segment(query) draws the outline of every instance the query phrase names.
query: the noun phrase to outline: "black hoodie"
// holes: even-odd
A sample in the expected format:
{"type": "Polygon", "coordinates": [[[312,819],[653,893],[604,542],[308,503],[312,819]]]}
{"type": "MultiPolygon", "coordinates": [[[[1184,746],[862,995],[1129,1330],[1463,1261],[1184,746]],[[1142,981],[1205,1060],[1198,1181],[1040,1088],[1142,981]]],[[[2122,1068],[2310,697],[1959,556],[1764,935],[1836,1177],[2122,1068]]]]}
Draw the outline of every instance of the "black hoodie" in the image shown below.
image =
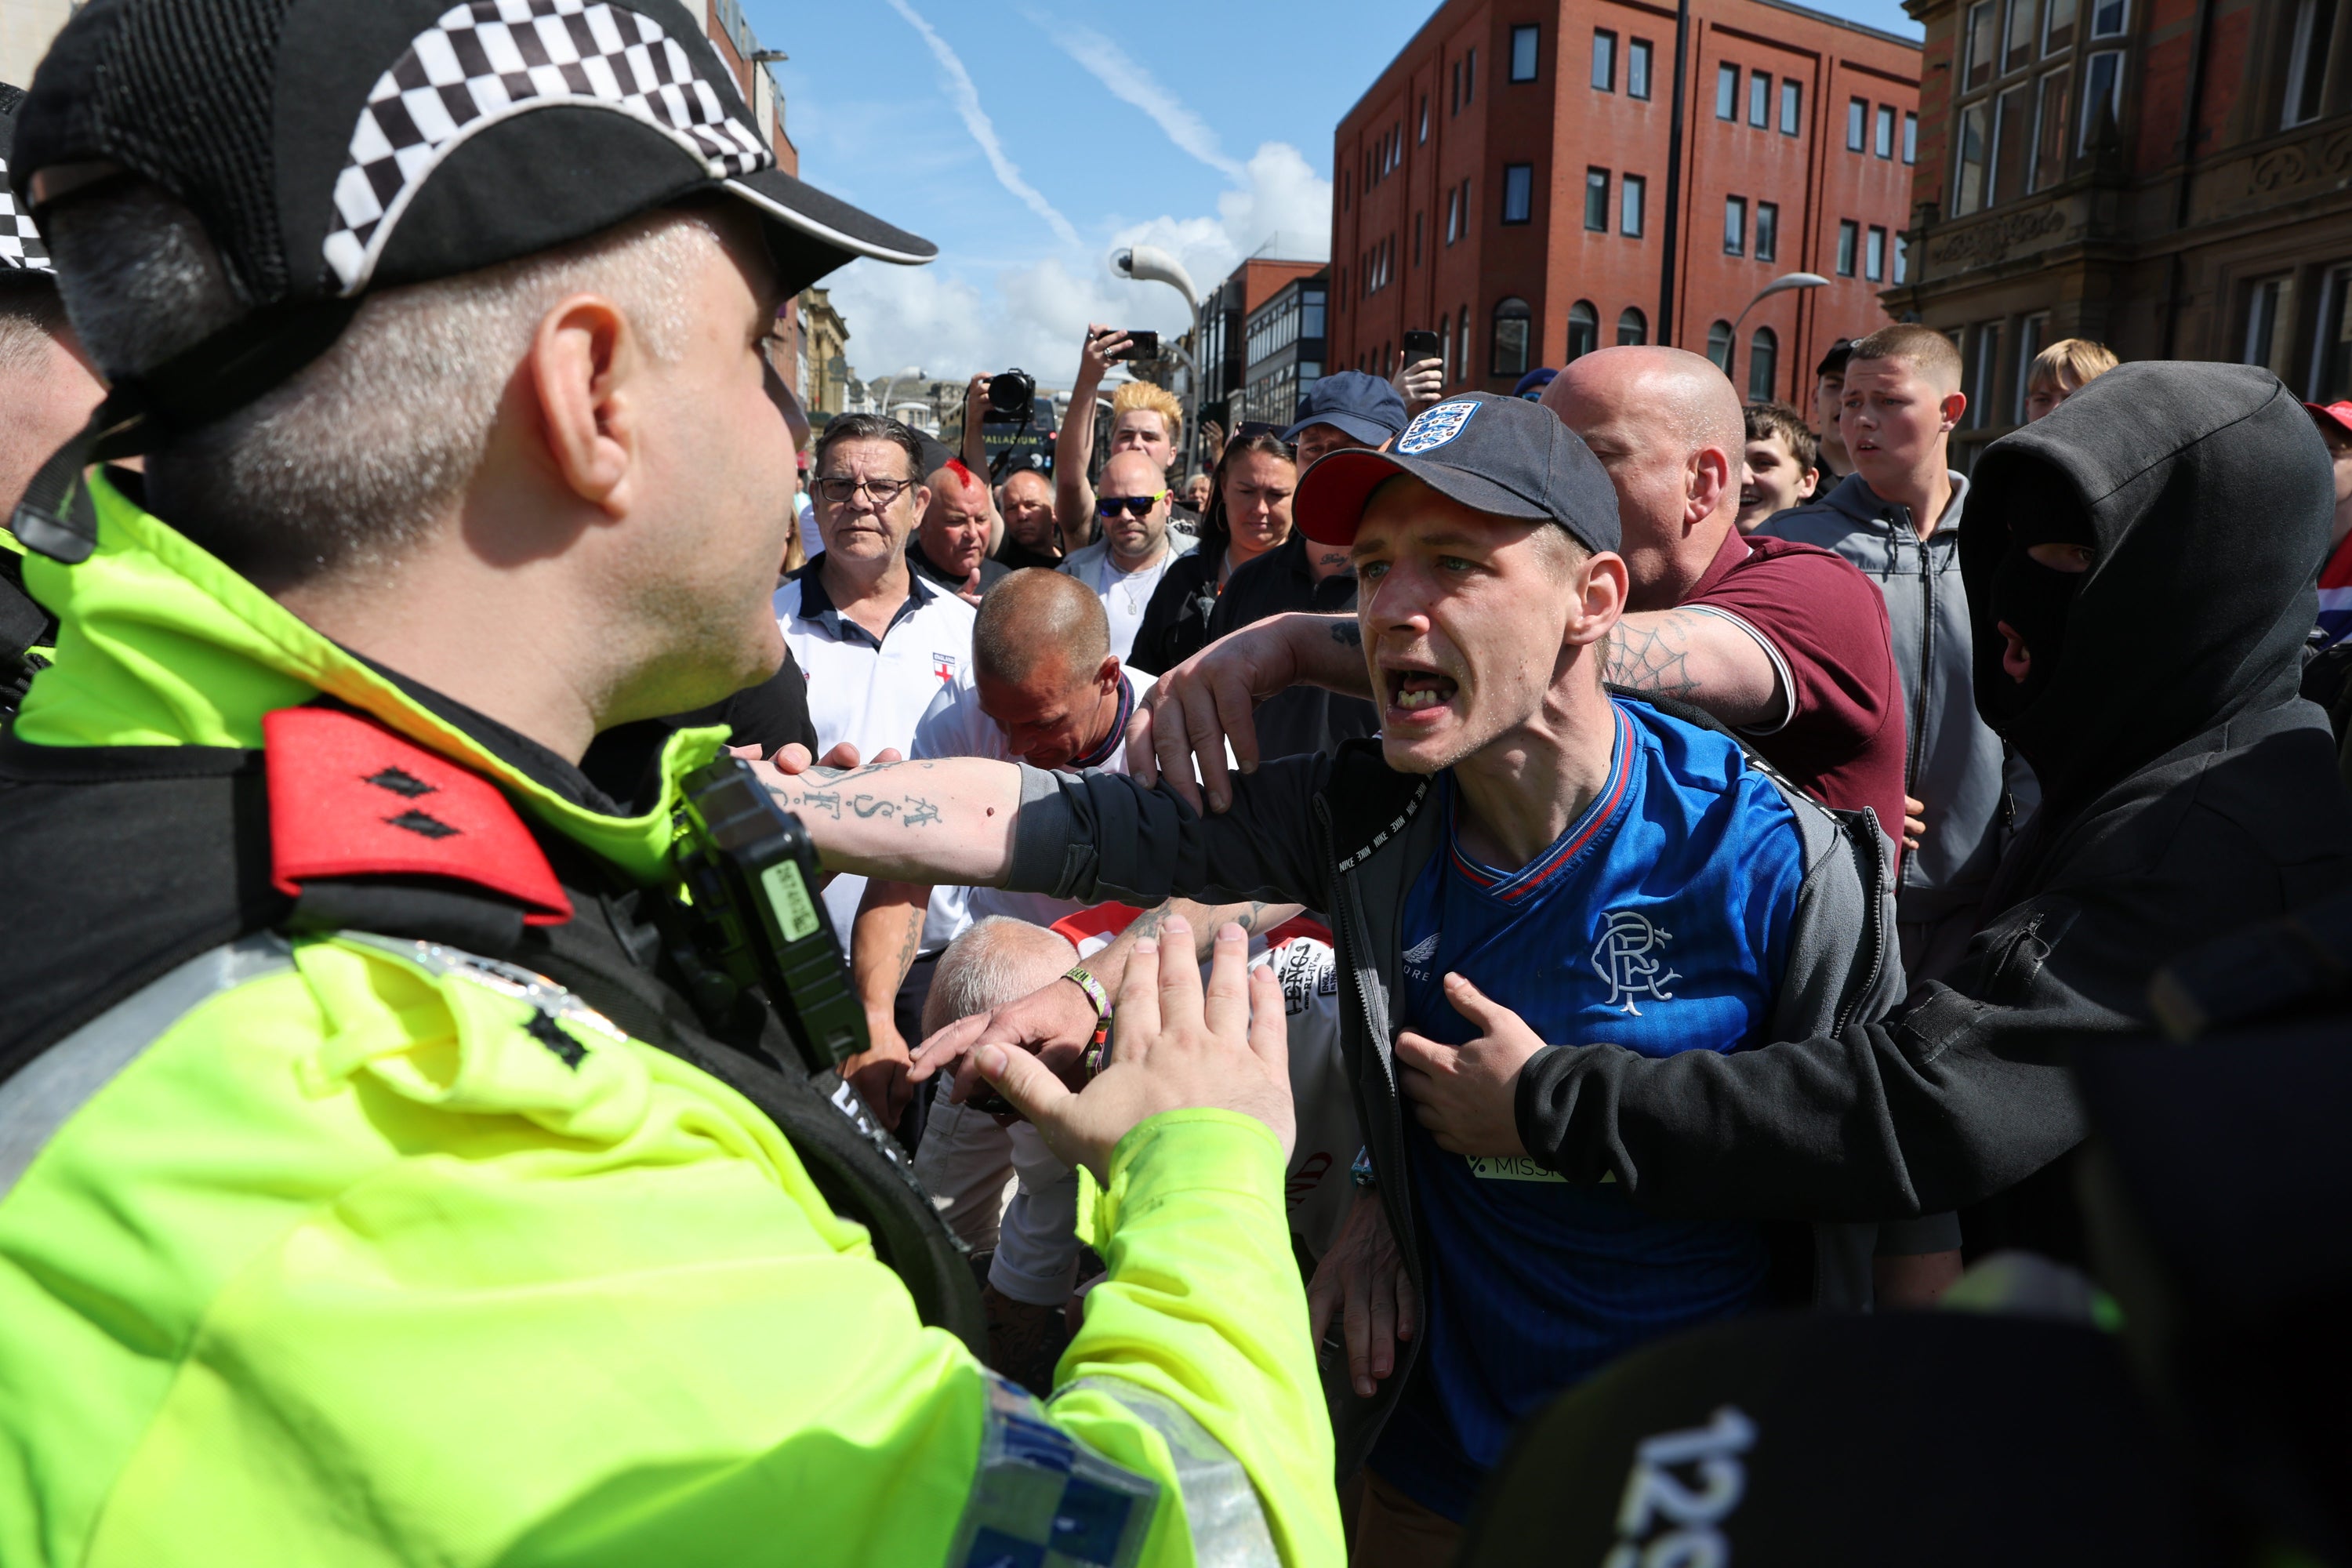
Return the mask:
{"type": "Polygon", "coordinates": [[[2329,537],[2333,495],[2327,455],[2299,403],[2269,373],[2248,367],[2166,363],[2126,365],[2093,382],[2048,417],[1990,446],[1977,465],[1960,545],[1974,625],[1979,710],[2032,761],[2044,790],[2042,812],[1998,871],[1969,953],[1948,982],[1920,985],[1885,1023],[1727,1056],[1695,1051],[1656,1060],[1611,1047],[1550,1047],[1528,1062],[1518,1089],[1518,1129],[1537,1159],[1581,1182],[1612,1172],[1652,1208],[1669,1213],[1867,1220],[1994,1203],[1966,1217],[1971,1247],[2009,1244],[2074,1254],[2073,1205],[2057,1163],[2083,1138],[2084,1118],[2064,1064],[2068,1032],[2144,1029],[2147,979],[2158,963],[2205,941],[2352,883],[2352,808],[2337,782],[2325,715],[2296,695],[2301,645],[2315,613],[2315,576],[2329,537]],[[2014,521],[2027,540],[2075,539],[2095,544],[2096,559],[2054,609],[1993,598],[2014,521]],[[2001,666],[2003,618],[2034,621],[2057,646],[2026,702],[2001,666]]]}

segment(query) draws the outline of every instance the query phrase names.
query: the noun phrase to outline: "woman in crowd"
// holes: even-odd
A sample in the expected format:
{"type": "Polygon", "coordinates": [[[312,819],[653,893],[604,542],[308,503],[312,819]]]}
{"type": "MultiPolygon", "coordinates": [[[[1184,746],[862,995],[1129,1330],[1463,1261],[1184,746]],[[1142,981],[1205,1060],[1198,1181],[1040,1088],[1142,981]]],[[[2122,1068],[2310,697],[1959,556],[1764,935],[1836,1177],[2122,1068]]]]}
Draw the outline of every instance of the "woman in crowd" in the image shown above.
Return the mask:
{"type": "Polygon", "coordinates": [[[1174,561],[1160,583],[1136,636],[1129,664],[1155,676],[1171,668],[1206,645],[1208,620],[1223,586],[1236,568],[1284,543],[1291,530],[1291,501],[1298,474],[1292,449],[1270,426],[1244,426],[1225,447],[1214,474],[1208,511],[1202,523],[1198,551],[1174,561]]]}

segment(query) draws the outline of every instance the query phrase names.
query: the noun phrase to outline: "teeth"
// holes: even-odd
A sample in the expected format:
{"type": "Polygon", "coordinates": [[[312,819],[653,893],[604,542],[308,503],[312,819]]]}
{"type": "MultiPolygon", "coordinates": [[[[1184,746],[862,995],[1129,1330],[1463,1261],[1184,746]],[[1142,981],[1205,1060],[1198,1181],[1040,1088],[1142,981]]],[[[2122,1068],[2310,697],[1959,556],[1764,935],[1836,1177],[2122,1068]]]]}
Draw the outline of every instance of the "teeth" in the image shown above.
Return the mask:
{"type": "Polygon", "coordinates": [[[1415,710],[1441,704],[1444,700],[1440,692],[1433,689],[1400,692],[1395,706],[1407,710],[1415,710]]]}

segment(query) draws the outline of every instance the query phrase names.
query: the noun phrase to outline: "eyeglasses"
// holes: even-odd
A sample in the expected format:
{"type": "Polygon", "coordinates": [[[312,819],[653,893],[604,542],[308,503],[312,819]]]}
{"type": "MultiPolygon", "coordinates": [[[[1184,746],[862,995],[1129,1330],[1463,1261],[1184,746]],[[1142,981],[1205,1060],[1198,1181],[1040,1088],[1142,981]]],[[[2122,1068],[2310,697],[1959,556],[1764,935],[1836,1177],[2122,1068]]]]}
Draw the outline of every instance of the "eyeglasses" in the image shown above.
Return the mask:
{"type": "Polygon", "coordinates": [[[861,489],[870,498],[877,508],[887,508],[903,493],[913,487],[913,481],[826,477],[819,479],[816,485],[819,495],[829,503],[838,505],[849,502],[861,489]]]}
{"type": "Polygon", "coordinates": [[[1097,497],[1097,508],[1098,517],[1105,519],[1116,518],[1123,511],[1131,518],[1140,519],[1150,514],[1162,499],[1171,493],[1164,488],[1149,495],[1124,497],[1097,497]]]}

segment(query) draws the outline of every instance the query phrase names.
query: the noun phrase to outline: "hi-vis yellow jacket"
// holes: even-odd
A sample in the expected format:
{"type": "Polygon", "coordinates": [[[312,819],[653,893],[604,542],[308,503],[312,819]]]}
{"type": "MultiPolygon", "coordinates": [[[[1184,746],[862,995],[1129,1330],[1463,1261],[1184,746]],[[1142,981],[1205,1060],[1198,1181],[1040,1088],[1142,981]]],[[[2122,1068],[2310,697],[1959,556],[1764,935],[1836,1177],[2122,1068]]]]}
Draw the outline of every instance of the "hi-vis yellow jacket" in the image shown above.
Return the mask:
{"type": "MultiPolygon", "coordinates": [[[[1109,1268],[1045,1406],[989,1374],[949,1333],[927,1328],[860,1226],[836,1216],[773,1121],[718,1079],[614,1028],[574,996],[443,947],[356,935],[257,932],[224,945],[147,984],[0,1080],[0,1563],[29,1564],[1026,1564],[1339,1560],[1330,1440],[1284,1216],[1282,1151],[1262,1124],[1223,1112],[1169,1113],[1140,1125],[1118,1150],[1094,1237],[1109,1268]]],[[[16,740],[39,748],[261,747],[263,715],[328,695],[496,784],[520,811],[646,886],[665,877],[677,778],[714,752],[716,731],[684,731],[667,743],[663,799],[643,817],[601,816],[540,786],[101,481],[99,552],[76,568],[31,560],[26,583],[62,622],[56,659],[27,694],[16,740]]],[[[0,885],[9,875],[8,788],[0,784],[0,885]]]]}

